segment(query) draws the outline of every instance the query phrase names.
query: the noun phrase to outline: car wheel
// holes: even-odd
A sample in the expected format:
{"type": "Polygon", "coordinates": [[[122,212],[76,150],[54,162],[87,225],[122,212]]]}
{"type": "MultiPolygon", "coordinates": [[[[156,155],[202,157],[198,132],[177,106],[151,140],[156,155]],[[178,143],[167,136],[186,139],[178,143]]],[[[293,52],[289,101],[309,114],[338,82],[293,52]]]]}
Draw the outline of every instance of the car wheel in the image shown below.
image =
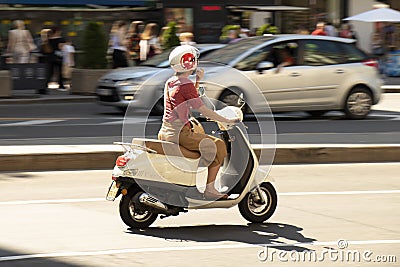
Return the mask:
{"type": "Polygon", "coordinates": [[[369,90],[363,87],[357,87],[353,89],[352,89],[348,96],[347,97],[345,102],[344,111],[347,117],[351,119],[362,119],[366,117],[369,113],[371,109],[373,100],[371,94],[369,90]]]}
{"type": "MultiPolygon", "coordinates": [[[[240,94],[243,93],[239,90],[237,90],[233,91],[229,89],[226,89],[221,95],[219,99],[219,101],[220,101],[229,106],[230,106],[240,107],[241,105],[239,103],[240,94]]],[[[248,106],[246,103],[242,108],[243,115],[244,113],[245,115],[248,110],[248,106]]]]}

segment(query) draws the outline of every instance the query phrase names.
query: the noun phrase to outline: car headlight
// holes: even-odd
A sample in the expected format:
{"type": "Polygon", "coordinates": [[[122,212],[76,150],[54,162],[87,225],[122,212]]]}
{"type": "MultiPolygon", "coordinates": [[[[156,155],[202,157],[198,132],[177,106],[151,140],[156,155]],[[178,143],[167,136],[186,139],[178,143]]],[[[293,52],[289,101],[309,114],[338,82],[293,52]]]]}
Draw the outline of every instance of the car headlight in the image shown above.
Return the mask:
{"type": "Polygon", "coordinates": [[[116,83],[116,86],[136,86],[141,84],[138,84],[138,82],[134,80],[122,80],[124,81],[120,81],[116,83]]]}
{"type": "Polygon", "coordinates": [[[128,91],[137,91],[141,86],[142,85],[141,80],[137,79],[133,80],[126,80],[117,82],[115,85],[121,89],[119,90],[128,91]]]}

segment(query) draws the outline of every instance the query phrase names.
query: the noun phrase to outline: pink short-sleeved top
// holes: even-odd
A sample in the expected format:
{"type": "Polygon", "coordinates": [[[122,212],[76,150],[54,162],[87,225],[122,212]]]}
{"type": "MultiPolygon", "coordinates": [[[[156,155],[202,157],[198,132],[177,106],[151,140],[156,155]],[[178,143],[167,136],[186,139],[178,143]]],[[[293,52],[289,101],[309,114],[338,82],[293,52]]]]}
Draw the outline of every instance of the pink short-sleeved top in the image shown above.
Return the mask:
{"type": "Polygon", "coordinates": [[[197,109],[201,107],[204,103],[198,95],[198,93],[193,83],[190,79],[186,78],[180,78],[173,76],[166,82],[165,87],[164,93],[165,103],[165,110],[164,114],[163,121],[168,122],[172,122],[178,119],[182,121],[186,125],[189,121],[189,108],[197,109]]]}

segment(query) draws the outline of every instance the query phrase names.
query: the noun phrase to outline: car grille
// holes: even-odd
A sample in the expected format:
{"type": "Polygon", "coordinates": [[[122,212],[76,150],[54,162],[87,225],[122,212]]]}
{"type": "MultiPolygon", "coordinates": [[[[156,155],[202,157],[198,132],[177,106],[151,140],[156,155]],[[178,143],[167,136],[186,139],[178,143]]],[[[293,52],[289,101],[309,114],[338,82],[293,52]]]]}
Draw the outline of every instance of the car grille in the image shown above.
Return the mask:
{"type": "Polygon", "coordinates": [[[110,95],[105,96],[103,95],[98,95],[99,100],[105,102],[116,102],[120,101],[119,97],[116,91],[115,87],[107,86],[100,86],[97,88],[102,89],[106,89],[111,91],[113,93],[110,95]]]}

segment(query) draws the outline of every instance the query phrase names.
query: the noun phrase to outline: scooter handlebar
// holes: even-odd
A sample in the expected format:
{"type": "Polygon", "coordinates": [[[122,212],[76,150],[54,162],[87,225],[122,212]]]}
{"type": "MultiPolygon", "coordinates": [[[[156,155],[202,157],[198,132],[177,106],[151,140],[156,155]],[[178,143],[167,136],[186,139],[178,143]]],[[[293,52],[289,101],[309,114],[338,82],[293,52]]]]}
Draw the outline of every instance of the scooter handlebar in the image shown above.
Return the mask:
{"type": "MultiPolygon", "coordinates": [[[[237,107],[233,106],[227,106],[220,110],[219,110],[215,112],[222,116],[229,119],[238,119],[238,123],[239,122],[243,121],[243,113],[241,109],[237,107]]],[[[223,130],[228,130],[232,128],[236,123],[217,122],[220,129],[223,130]]]]}

